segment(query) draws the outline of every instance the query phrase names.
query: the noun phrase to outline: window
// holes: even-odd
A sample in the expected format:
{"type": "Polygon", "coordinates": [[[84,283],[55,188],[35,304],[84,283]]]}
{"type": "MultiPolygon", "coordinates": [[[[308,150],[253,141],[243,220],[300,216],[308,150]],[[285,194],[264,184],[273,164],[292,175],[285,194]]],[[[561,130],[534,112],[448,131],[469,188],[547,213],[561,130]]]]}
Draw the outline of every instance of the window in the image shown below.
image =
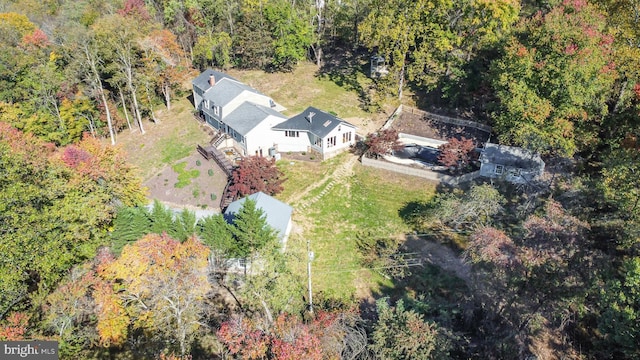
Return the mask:
{"type": "Polygon", "coordinates": [[[285,131],[285,136],[288,137],[299,137],[299,131],[285,131]]]}
{"type": "Polygon", "coordinates": [[[327,148],[328,148],[332,147],[336,145],[336,138],[334,135],[333,137],[329,137],[327,140],[327,148]]]}
{"type": "Polygon", "coordinates": [[[217,116],[221,115],[220,114],[220,107],[218,106],[214,106],[214,114],[217,116]]]}
{"type": "Polygon", "coordinates": [[[511,176],[515,177],[519,177],[521,174],[521,169],[519,168],[512,168],[508,170],[508,174],[511,176]]]}
{"type": "Polygon", "coordinates": [[[210,104],[209,100],[205,100],[205,107],[208,109],[210,109],[210,104]]]}
{"type": "Polygon", "coordinates": [[[504,166],[502,165],[496,165],[495,168],[495,173],[499,175],[501,175],[502,174],[504,170],[504,166]]]}
{"type": "Polygon", "coordinates": [[[315,137],[314,144],[315,146],[322,147],[322,139],[319,137],[315,137]]]}
{"type": "Polygon", "coordinates": [[[345,132],[347,133],[343,133],[343,143],[347,143],[351,141],[352,139],[352,133],[350,132],[345,132]]]}

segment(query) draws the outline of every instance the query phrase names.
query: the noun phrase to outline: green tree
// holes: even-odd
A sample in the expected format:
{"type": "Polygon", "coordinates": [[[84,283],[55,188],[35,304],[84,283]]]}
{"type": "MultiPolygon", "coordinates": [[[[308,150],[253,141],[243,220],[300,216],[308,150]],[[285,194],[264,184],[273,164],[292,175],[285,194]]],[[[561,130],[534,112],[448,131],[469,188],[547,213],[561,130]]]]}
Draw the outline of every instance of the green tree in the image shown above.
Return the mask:
{"type": "Polygon", "coordinates": [[[603,335],[601,347],[612,358],[624,358],[631,359],[640,356],[637,340],[640,336],[640,257],[635,257],[624,262],[619,277],[607,280],[605,287],[600,290],[600,302],[601,312],[598,318],[598,328],[603,335]]]}
{"type": "Polygon", "coordinates": [[[523,19],[518,25],[514,34],[507,43],[502,58],[493,63],[492,77],[500,107],[495,116],[496,129],[501,140],[506,143],[522,146],[535,151],[569,156],[597,143],[599,127],[608,111],[607,104],[615,76],[611,55],[613,37],[606,33],[604,18],[597,8],[582,1],[567,1],[546,13],[541,12],[528,19],[523,19]]]}
{"type": "Polygon", "coordinates": [[[237,213],[233,215],[232,226],[232,232],[237,243],[234,256],[238,256],[244,258],[249,258],[255,255],[256,252],[271,243],[276,242],[276,232],[267,224],[265,215],[262,209],[257,208],[256,202],[246,197],[241,208],[237,213]]]}
{"type": "Polygon", "coordinates": [[[265,19],[269,25],[273,40],[274,54],[271,65],[280,70],[292,70],[295,65],[300,61],[305,59],[312,39],[312,31],[309,23],[304,20],[304,19],[291,2],[284,0],[275,0],[267,2],[264,8],[264,15],[265,19]]]}
{"type": "Polygon", "coordinates": [[[447,355],[449,346],[445,338],[439,333],[437,325],[425,321],[422,315],[412,310],[405,309],[404,302],[400,300],[392,307],[388,305],[389,298],[381,298],[376,303],[378,319],[374,325],[371,348],[378,358],[385,359],[437,359],[447,355]]]}

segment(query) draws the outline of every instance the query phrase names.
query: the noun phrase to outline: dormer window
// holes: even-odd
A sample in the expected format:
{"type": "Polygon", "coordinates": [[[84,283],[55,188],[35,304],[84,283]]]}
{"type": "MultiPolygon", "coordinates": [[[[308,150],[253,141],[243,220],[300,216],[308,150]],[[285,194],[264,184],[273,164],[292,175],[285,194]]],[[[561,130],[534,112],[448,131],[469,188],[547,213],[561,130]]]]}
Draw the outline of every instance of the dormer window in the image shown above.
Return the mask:
{"type": "Polygon", "coordinates": [[[214,109],[214,114],[217,116],[221,115],[220,114],[220,107],[218,106],[214,106],[213,111],[214,109]]]}
{"type": "Polygon", "coordinates": [[[210,104],[209,100],[205,100],[205,107],[206,109],[210,109],[210,104]]]}

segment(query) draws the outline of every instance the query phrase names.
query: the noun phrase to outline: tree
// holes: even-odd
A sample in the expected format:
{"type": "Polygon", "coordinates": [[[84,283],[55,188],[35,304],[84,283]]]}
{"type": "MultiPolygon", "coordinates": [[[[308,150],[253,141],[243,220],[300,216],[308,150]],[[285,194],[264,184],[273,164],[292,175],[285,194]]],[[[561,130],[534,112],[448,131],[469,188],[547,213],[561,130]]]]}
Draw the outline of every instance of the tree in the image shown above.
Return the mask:
{"type": "Polygon", "coordinates": [[[209,36],[200,36],[194,46],[194,65],[195,65],[202,70],[209,66],[213,66],[222,69],[223,71],[228,69],[231,64],[232,38],[227,32],[220,32],[209,36]]]}
{"type": "Polygon", "coordinates": [[[246,198],[240,210],[233,217],[232,232],[236,241],[236,246],[234,250],[234,255],[246,258],[253,255],[259,250],[271,242],[275,242],[276,238],[276,232],[267,224],[265,215],[262,209],[257,208],[256,202],[251,199],[246,198]]]}
{"type": "Polygon", "coordinates": [[[431,89],[435,88],[441,79],[451,81],[461,76],[462,66],[473,57],[479,47],[495,43],[504,33],[508,32],[510,25],[518,18],[519,3],[513,0],[495,1],[445,1],[425,0],[415,1],[399,0],[385,1],[372,1],[370,14],[358,25],[359,36],[364,45],[382,55],[388,63],[390,74],[397,85],[393,92],[401,99],[406,79],[431,89]]]}
{"type": "Polygon", "coordinates": [[[368,148],[367,153],[370,156],[377,158],[386,155],[391,155],[395,151],[402,149],[403,145],[399,141],[398,133],[395,129],[389,128],[378,131],[379,132],[368,135],[365,144],[368,148]]]}
{"type": "Polygon", "coordinates": [[[612,355],[630,359],[640,356],[640,352],[636,341],[640,334],[640,258],[636,257],[625,261],[621,268],[620,274],[613,279],[608,279],[604,288],[600,289],[600,304],[601,312],[598,317],[598,328],[602,333],[602,348],[612,355]]]}
{"type": "Polygon", "coordinates": [[[269,25],[273,37],[274,55],[271,65],[278,69],[288,71],[292,70],[298,61],[305,59],[311,42],[312,32],[311,27],[298,12],[291,2],[283,0],[269,1],[264,8],[263,12],[265,19],[269,25]]]}
{"type": "Polygon", "coordinates": [[[406,310],[403,301],[399,300],[393,308],[388,305],[388,298],[381,298],[376,303],[378,318],[374,326],[372,337],[373,342],[371,347],[377,357],[385,359],[431,359],[448,355],[448,346],[446,340],[439,334],[437,326],[424,320],[422,315],[412,310],[406,310]]]}
{"type": "Polygon", "coordinates": [[[227,222],[222,214],[217,214],[205,218],[198,221],[196,228],[196,232],[199,238],[205,245],[209,247],[211,256],[209,260],[210,266],[214,266],[214,271],[224,273],[226,269],[226,260],[232,256],[236,251],[236,243],[234,239],[231,225],[227,222]]]}
{"type": "Polygon", "coordinates": [[[121,300],[129,317],[136,320],[132,326],[160,332],[177,343],[181,356],[187,354],[194,335],[202,325],[201,320],[204,313],[205,295],[211,290],[207,277],[207,267],[208,249],[195,238],[191,238],[182,243],[163,235],[146,235],[134,244],[125,246],[120,257],[102,268],[98,273],[106,279],[113,282],[113,291],[121,300]]]}
{"type": "MultiPolygon", "coordinates": [[[[512,338],[510,345],[503,348],[502,356],[532,351],[524,346],[525,342],[534,341],[542,333],[550,334],[563,332],[565,327],[579,311],[589,290],[590,276],[595,271],[593,259],[601,255],[593,249],[588,236],[589,225],[571,215],[557,202],[547,201],[539,215],[530,215],[522,224],[523,231],[514,232],[511,236],[503,231],[493,228],[482,228],[475,231],[469,239],[466,255],[475,265],[473,273],[475,278],[473,284],[479,306],[487,310],[484,332],[491,334],[493,341],[503,344],[506,338],[512,338]]],[[[557,353],[571,353],[571,345],[565,342],[558,342],[557,353]]],[[[485,351],[492,353],[495,349],[492,343],[485,351]]]]}
{"type": "Polygon", "coordinates": [[[496,215],[502,211],[505,200],[498,190],[491,185],[487,184],[481,185],[474,185],[466,192],[462,194],[451,193],[438,195],[432,205],[425,209],[423,222],[429,226],[436,224],[447,227],[455,231],[467,231],[472,229],[479,228],[489,225],[494,219],[496,215]]]}
{"type": "Polygon", "coordinates": [[[540,12],[531,18],[520,22],[514,35],[508,40],[502,58],[493,63],[492,75],[493,83],[501,109],[495,116],[496,129],[502,142],[525,147],[537,152],[569,156],[598,142],[598,127],[608,111],[607,103],[615,76],[612,52],[613,37],[606,33],[604,18],[595,7],[583,1],[564,1],[547,13],[540,12]]]}
{"type": "Polygon", "coordinates": [[[44,143],[5,124],[0,123],[0,167],[4,170],[0,182],[0,249],[4,255],[0,265],[0,285],[4,289],[0,294],[0,316],[15,308],[26,308],[31,304],[37,306],[48,289],[53,289],[71,267],[94,255],[98,246],[103,242],[118,204],[134,205],[143,202],[145,197],[139,180],[118,149],[104,147],[96,140],[89,137],[77,144],[58,149],[54,145],[44,143]]]}
{"type": "Polygon", "coordinates": [[[269,159],[259,156],[250,156],[242,159],[237,167],[232,174],[232,184],[229,188],[230,194],[235,197],[240,196],[247,196],[261,191],[269,195],[274,195],[279,193],[283,190],[282,183],[286,180],[283,178],[284,174],[275,166],[275,159],[269,159]]]}
{"type": "Polygon", "coordinates": [[[137,92],[139,76],[138,69],[141,64],[141,59],[138,46],[137,41],[140,36],[139,31],[140,29],[134,26],[131,22],[119,15],[113,15],[101,18],[94,24],[92,28],[100,45],[101,53],[110,62],[106,65],[106,69],[112,76],[112,80],[113,85],[124,83],[132,100],[134,116],[138,123],[139,128],[142,134],[145,134],[137,92]]]}
{"type": "Polygon", "coordinates": [[[463,137],[460,139],[452,138],[446,143],[439,146],[440,154],[438,157],[438,161],[443,165],[452,168],[457,171],[467,166],[476,155],[475,150],[474,140],[463,137]]]}
{"type": "Polygon", "coordinates": [[[169,30],[154,30],[139,42],[146,55],[144,59],[145,64],[146,76],[152,84],[157,85],[164,96],[166,106],[168,110],[171,110],[171,93],[177,88],[183,80],[183,74],[187,66],[184,53],[177,43],[175,36],[169,30]]]}

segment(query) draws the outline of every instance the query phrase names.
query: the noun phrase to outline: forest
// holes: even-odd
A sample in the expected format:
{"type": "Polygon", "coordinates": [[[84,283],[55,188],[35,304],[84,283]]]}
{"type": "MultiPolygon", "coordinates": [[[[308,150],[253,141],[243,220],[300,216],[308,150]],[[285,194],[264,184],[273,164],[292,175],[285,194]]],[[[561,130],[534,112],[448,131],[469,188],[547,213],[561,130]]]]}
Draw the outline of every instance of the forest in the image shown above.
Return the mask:
{"type": "MultiPolygon", "coordinates": [[[[623,0],[0,0],[0,297],[0,340],[45,339],[58,340],[62,359],[640,359],[640,2],[623,0]],[[149,206],[142,180],[117,144],[124,130],[141,137],[149,125],[159,124],[158,108],[170,110],[176,98],[189,96],[190,81],[203,69],[261,70],[267,73],[289,73],[305,62],[314,63],[319,72],[358,94],[361,108],[372,113],[406,101],[491,125],[495,142],[526,148],[542,155],[550,179],[542,185],[476,184],[460,189],[443,189],[429,201],[409,203],[400,212],[415,234],[431,234],[461,242],[460,255],[473,269],[466,282],[433,266],[412,277],[414,269],[400,268],[383,275],[411,290],[391,292],[364,311],[359,299],[318,298],[314,308],[307,307],[306,280],[289,266],[295,259],[279,250],[276,236],[266,223],[262,211],[248,200],[231,226],[220,214],[200,219],[188,211],[176,214],[159,203],[149,206]],[[363,81],[372,53],[384,57],[389,75],[363,81]],[[227,276],[226,259],[244,259],[244,271],[227,276]]],[[[358,245],[363,265],[374,269],[384,265],[401,244],[369,229],[358,229],[358,245]]]]}

